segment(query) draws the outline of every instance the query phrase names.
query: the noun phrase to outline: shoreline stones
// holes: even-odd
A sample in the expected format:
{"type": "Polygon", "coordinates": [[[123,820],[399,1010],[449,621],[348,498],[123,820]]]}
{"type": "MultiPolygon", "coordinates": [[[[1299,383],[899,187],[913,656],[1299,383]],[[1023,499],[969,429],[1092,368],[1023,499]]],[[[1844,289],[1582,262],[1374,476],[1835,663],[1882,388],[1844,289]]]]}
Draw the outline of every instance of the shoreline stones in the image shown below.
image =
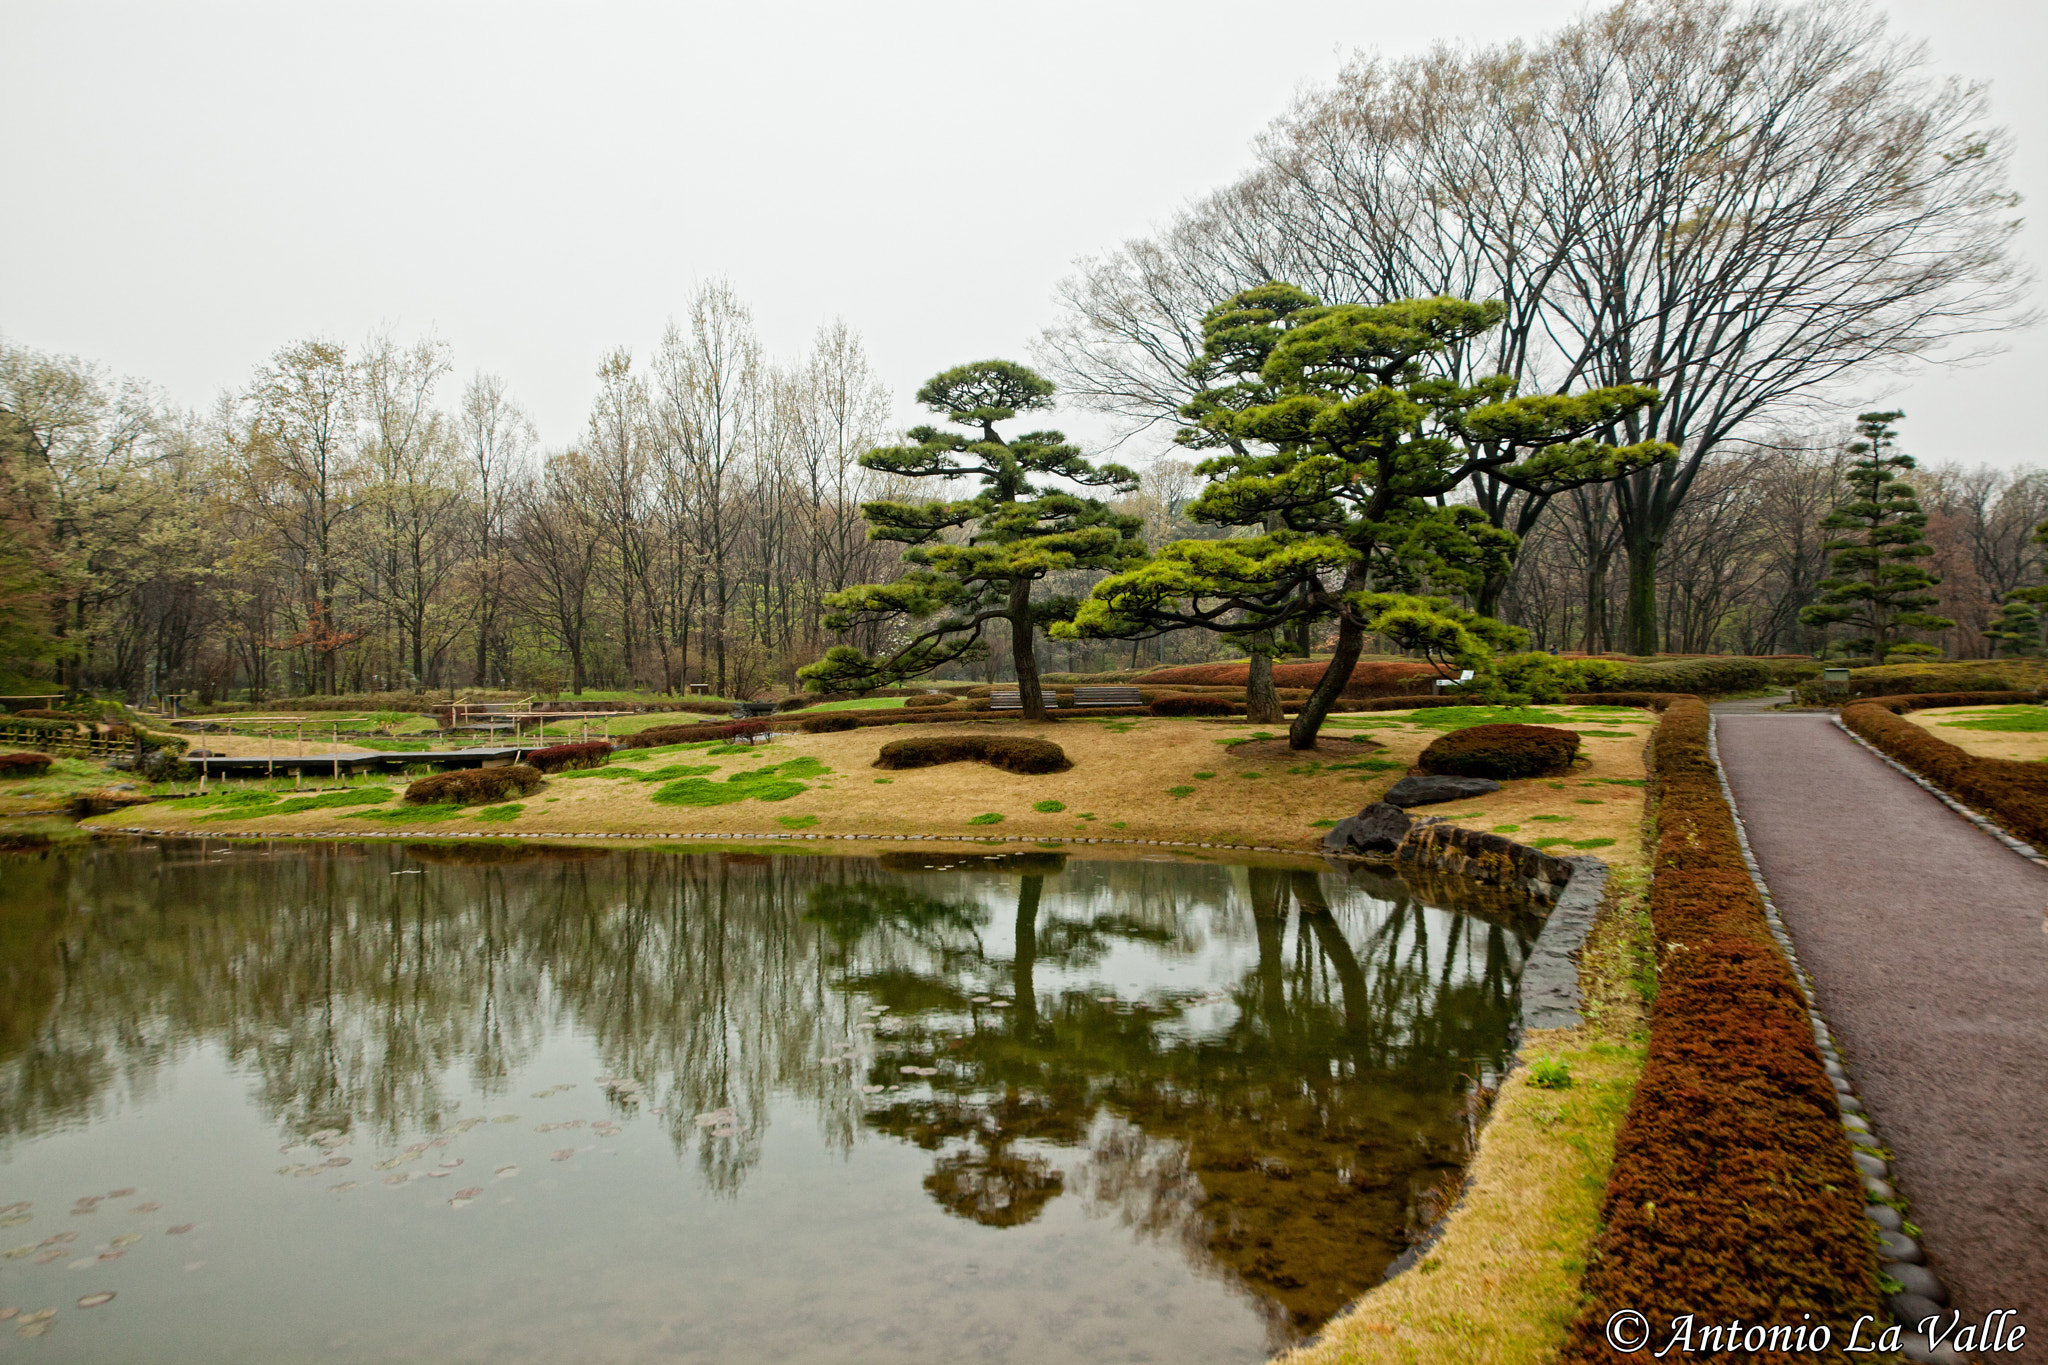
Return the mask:
{"type": "Polygon", "coordinates": [[[1503,788],[1499,782],[1487,778],[1424,774],[1407,776],[1396,782],[1383,797],[1384,804],[1404,809],[1422,805],[1455,802],[1499,792],[1503,788]]]}
{"type": "Polygon", "coordinates": [[[1335,853],[1393,854],[1408,836],[1416,820],[1395,804],[1381,802],[1364,807],[1359,813],[1340,822],[1328,832],[1324,840],[1324,850],[1335,853]]]}

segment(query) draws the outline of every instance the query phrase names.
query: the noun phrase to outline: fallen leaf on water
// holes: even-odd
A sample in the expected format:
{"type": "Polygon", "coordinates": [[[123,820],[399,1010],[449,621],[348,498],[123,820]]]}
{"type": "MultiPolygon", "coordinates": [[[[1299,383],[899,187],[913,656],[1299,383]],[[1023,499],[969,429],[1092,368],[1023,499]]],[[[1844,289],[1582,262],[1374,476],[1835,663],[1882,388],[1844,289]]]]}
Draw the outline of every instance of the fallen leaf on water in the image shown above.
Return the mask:
{"type": "Polygon", "coordinates": [[[0,1207],[0,1216],[9,1216],[19,1213],[28,1212],[32,1207],[32,1201],[18,1201],[0,1207]]]}
{"type": "MultiPolygon", "coordinates": [[[[98,1262],[92,1257],[86,1257],[69,1263],[66,1268],[73,1270],[79,1270],[93,1268],[98,1262]]],[[[54,1255],[51,1259],[55,1259],[54,1255]]]]}
{"type": "Polygon", "coordinates": [[[30,1338],[45,1335],[50,1331],[53,1325],[52,1321],[46,1320],[26,1321],[16,1329],[16,1336],[30,1338]]]}
{"type": "Polygon", "coordinates": [[[18,1226],[32,1221],[33,1215],[28,1213],[15,1213],[0,1219],[0,1227],[7,1227],[18,1226]]]}
{"type": "Polygon", "coordinates": [[[709,1130],[711,1136],[719,1138],[729,1138],[737,1136],[740,1130],[735,1125],[720,1125],[709,1130]]]}
{"type": "Polygon", "coordinates": [[[137,1192],[135,1188],[130,1187],[111,1191],[106,1197],[112,1199],[120,1199],[131,1197],[137,1192]]]}
{"type": "Polygon", "coordinates": [[[33,1254],[38,1248],[32,1244],[8,1249],[3,1255],[8,1259],[19,1259],[33,1254]]]}
{"type": "Polygon", "coordinates": [[[137,1233],[128,1233],[113,1239],[111,1245],[117,1248],[133,1245],[143,1240],[143,1234],[137,1233]]]}
{"type": "Polygon", "coordinates": [[[452,1172],[438,1169],[421,1173],[425,1178],[448,1178],[452,1172]]]}
{"type": "Polygon", "coordinates": [[[871,1084],[862,1086],[863,1093],[871,1094],[883,1092],[884,1086],[871,1084]]]}
{"type": "Polygon", "coordinates": [[[35,1258],[34,1264],[48,1264],[62,1258],[67,1252],[61,1249],[43,1253],[35,1258]]]}
{"type": "Polygon", "coordinates": [[[188,1233],[194,1229],[196,1225],[191,1223],[187,1223],[173,1226],[167,1229],[167,1235],[179,1235],[188,1233]]]}
{"type": "Polygon", "coordinates": [[[474,1200],[470,1198],[460,1197],[454,1197],[448,1200],[449,1206],[453,1208],[460,1208],[469,1206],[474,1200]]]}
{"type": "Polygon", "coordinates": [[[515,1114],[502,1114],[491,1117],[490,1123],[502,1124],[511,1123],[519,1121],[519,1116],[515,1114]]]}
{"type": "Polygon", "coordinates": [[[84,1296],[77,1300],[77,1307],[81,1309],[96,1308],[112,1301],[117,1295],[112,1291],[103,1291],[84,1296]]]}
{"type": "Polygon", "coordinates": [[[0,1322],[8,1321],[17,1316],[20,1310],[16,1308],[5,1308],[0,1310],[0,1322]]]}
{"type": "Polygon", "coordinates": [[[351,1164],[353,1158],[337,1156],[328,1158],[325,1162],[321,1163],[322,1168],[329,1169],[336,1169],[351,1164]]]}
{"type": "Polygon", "coordinates": [[[102,1261],[110,1261],[119,1259],[125,1255],[125,1250],[117,1249],[104,1252],[99,1255],[98,1259],[102,1261]]]}
{"type": "Polygon", "coordinates": [[[551,1153],[550,1159],[554,1161],[565,1161],[571,1158],[575,1154],[573,1148],[569,1149],[561,1149],[551,1153]]]}
{"type": "Polygon", "coordinates": [[[386,1177],[382,1183],[388,1186],[396,1186],[408,1183],[410,1176],[405,1174],[399,1174],[386,1177]]]}
{"type": "Polygon", "coordinates": [[[443,1169],[453,1169],[459,1167],[464,1163],[462,1158],[457,1157],[441,1161],[439,1164],[443,1169]]]}
{"type": "Polygon", "coordinates": [[[474,1199],[485,1192],[481,1187],[469,1187],[457,1191],[455,1197],[459,1199],[474,1199]]]}
{"type": "Polygon", "coordinates": [[[132,1213],[141,1214],[152,1213],[160,1210],[162,1204],[155,1202],[146,1202],[131,1209],[132,1213]]]}
{"type": "Polygon", "coordinates": [[[520,1168],[515,1164],[508,1164],[498,1167],[494,1173],[499,1178],[509,1178],[518,1175],[520,1168]]]}
{"type": "Polygon", "coordinates": [[[335,1184],[329,1187],[329,1191],[338,1193],[345,1192],[356,1188],[356,1182],[352,1181],[346,1181],[335,1184]]]}
{"type": "Polygon", "coordinates": [[[76,1232],[67,1231],[52,1235],[44,1240],[40,1245],[44,1247],[71,1243],[76,1241],[79,1236],[76,1232]]]}

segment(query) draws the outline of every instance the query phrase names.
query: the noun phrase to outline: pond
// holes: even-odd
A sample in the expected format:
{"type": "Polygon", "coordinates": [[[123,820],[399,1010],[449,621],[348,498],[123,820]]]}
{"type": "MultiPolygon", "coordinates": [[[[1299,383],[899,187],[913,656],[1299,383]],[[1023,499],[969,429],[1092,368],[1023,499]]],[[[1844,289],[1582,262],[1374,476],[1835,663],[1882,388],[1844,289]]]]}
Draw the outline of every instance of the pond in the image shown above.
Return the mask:
{"type": "Polygon", "coordinates": [[[1455,1197],[1490,1087],[1510,1049],[1517,977],[1537,923],[1521,909],[1361,871],[920,851],[859,858],[522,847],[105,841],[0,859],[0,1283],[1,1361],[1255,1361],[1304,1337],[1382,1275],[1455,1197]]]}

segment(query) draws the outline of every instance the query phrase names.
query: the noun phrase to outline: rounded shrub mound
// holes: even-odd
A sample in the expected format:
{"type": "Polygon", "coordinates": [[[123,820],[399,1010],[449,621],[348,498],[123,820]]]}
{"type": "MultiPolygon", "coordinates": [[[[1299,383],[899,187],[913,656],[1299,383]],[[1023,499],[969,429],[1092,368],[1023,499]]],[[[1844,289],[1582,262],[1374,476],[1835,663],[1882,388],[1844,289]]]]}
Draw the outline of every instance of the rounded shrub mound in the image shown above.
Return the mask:
{"type": "Polygon", "coordinates": [[[952,705],[955,699],[951,695],[937,694],[925,694],[905,698],[904,708],[920,708],[943,707],[952,705]]]}
{"type": "Polygon", "coordinates": [[[601,740],[560,745],[535,751],[527,755],[526,763],[544,773],[552,773],[565,770],[595,768],[607,763],[612,751],[610,744],[601,740]]]}
{"type": "Polygon", "coordinates": [[[46,773],[52,762],[52,756],[37,752],[26,751],[0,754],[0,778],[19,778],[40,776],[46,773]]]}
{"type": "Polygon", "coordinates": [[[804,733],[816,734],[845,731],[859,728],[859,718],[850,712],[828,712],[809,717],[798,723],[804,733]]]}
{"type": "Polygon", "coordinates": [[[1423,773],[1488,778],[1499,780],[1543,776],[1566,771],[1576,756],[1581,737],[1573,731],[1552,727],[1507,723],[1474,726],[1441,736],[1424,749],[1417,762],[1423,773]]]}
{"type": "Polygon", "coordinates": [[[1236,713],[1241,707],[1222,697],[1201,695],[1171,695],[1154,700],[1148,708],[1153,715],[1164,717],[1230,716],[1236,713]]]}
{"type": "Polygon", "coordinates": [[[511,796],[528,794],[543,784],[544,776],[540,770],[526,763],[507,766],[451,771],[422,778],[410,784],[404,794],[404,801],[414,804],[490,804],[511,796]]]}
{"type": "Polygon", "coordinates": [[[1072,765],[1059,745],[1046,740],[1009,736],[946,735],[920,737],[889,742],[883,746],[874,766],[887,769],[908,769],[962,761],[980,761],[1015,773],[1038,774],[1067,771],[1072,765]]]}

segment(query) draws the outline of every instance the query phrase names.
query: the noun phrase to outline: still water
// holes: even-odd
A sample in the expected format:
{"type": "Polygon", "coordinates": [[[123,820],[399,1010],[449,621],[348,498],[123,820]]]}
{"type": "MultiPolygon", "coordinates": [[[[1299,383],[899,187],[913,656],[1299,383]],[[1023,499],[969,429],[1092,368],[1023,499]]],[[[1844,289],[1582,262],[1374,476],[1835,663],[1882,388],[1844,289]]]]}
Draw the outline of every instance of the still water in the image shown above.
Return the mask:
{"type": "Polygon", "coordinates": [[[818,857],[378,845],[230,846],[136,840],[0,858],[0,1353],[0,1361],[1251,1362],[1306,1335],[1381,1274],[1453,1197],[1479,1121],[1474,1092],[1504,1064],[1520,965],[1536,925],[1513,910],[1375,875],[1158,861],[1065,861],[1059,855],[818,857]]]}

